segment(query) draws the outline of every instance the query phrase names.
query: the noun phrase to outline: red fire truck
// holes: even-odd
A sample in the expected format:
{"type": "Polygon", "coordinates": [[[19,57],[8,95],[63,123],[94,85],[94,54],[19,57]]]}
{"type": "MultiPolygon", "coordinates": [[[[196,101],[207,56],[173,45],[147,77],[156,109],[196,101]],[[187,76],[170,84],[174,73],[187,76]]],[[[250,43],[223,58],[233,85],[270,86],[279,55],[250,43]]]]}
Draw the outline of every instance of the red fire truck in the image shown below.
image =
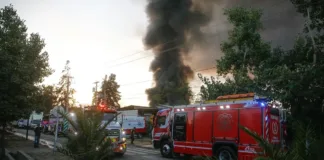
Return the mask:
{"type": "Polygon", "coordinates": [[[265,98],[259,97],[253,93],[228,95],[218,97],[215,101],[211,101],[206,104],[200,104],[181,106],[175,106],[159,110],[154,121],[154,127],[152,133],[152,137],[154,148],[159,148],[163,157],[171,157],[182,154],[186,156],[214,156],[220,160],[232,160],[236,159],[243,160],[251,160],[255,158],[257,153],[262,153],[261,149],[253,138],[239,128],[240,125],[248,128],[268,140],[274,144],[281,145],[282,133],[280,118],[281,113],[278,108],[273,108],[269,101],[265,98]]]}

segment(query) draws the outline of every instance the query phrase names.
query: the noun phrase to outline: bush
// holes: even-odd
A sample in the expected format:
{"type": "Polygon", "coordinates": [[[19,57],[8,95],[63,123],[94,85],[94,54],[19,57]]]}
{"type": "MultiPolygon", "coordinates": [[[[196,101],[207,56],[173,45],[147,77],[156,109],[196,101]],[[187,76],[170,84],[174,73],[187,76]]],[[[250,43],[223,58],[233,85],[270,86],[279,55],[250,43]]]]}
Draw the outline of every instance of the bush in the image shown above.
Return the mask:
{"type": "Polygon", "coordinates": [[[58,148],[58,151],[66,155],[67,155],[76,160],[94,160],[111,159],[112,151],[112,147],[110,139],[107,138],[107,134],[105,129],[107,126],[113,119],[102,125],[102,113],[94,111],[90,114],[86,116],[82,111],[76,111],[75,115],[77,119],[74,121],[66,115],[61,113],[61,115],[69,121],[75,132],[76,133],[70,133],[67,135],[68,141],[63,147],[58,148]]]}
{"type": "Polygon", "coordinates": [[[324,147],[324,136],[317,137],[311,124],[307,124],[299,122],[295,122],[293,126],[295,128],[293,140],[291,147],[288,151],[284,151],[279,147],[277,147],[267,141],[256,133],[252,131],[245,127],[241,127],[242,131],[243,130],[251,136],[258,142],[260,147],[265,151],[267,157],[260,155],[256,160],[318,160],[323,159],[324,156],[322,150],[324,147]]]}

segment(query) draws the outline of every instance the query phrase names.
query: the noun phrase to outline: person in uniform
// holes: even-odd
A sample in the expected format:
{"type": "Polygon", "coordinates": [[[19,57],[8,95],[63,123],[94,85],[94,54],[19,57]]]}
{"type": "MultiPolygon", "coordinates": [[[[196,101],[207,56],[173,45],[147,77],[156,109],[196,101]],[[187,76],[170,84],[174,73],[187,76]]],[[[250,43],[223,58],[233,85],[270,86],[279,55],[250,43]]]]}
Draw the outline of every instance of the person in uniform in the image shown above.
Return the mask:
{"type": "Polygon", "coordinates": [[[34,130],[35,134],[34,147],[34,148],[38,148],[39,146],[40,137],[41,133],[41,129],[39,123],[34,130]]]}
{"type": "Polygon", "coordinates": [[[132,142],[134,142],[135,134],[136,127],[134,127],[131,131],[131,144],[135,144],[132,142]]]}

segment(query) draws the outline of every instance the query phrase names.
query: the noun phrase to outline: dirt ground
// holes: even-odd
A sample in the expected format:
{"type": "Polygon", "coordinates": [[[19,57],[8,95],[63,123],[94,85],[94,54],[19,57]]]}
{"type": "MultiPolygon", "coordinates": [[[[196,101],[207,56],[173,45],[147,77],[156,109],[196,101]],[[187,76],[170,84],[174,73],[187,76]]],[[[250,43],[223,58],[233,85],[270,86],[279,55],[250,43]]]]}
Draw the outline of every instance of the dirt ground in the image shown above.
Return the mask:
{"type": "Polygon", "coordinates": [[[32,141],[24,139],[24,138],[16,136],[11,134],[7,134],[6,137],[6,147],[10,152],[15,153],[19,150],[23,151],[32,157],[36,160],[70,160],[70,158],[60,153],[56,153],[52,150],[46,146],[40,145],[39,148],[34,148],[33,143],[32,141]]]}

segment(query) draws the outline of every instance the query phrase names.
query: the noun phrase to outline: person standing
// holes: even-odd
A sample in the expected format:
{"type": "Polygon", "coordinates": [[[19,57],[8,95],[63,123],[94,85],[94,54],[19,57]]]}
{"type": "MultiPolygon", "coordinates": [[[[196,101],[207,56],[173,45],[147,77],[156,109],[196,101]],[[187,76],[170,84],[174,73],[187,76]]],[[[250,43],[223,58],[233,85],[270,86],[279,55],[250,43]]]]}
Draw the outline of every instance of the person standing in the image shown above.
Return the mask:
{"type": "Polygon", "coordinates": [[[134,127],[131,131],[131,144],[135,144],[132,142],[134,142],[135,134],[136,127],[134,127]]]}
{"type": "Polygon", "coordinates": [[[34,130],[35,134],[34,148],[38,148],[39,146],[39,142],[41,133],[41,129],[39,123],[34,130]]]}

